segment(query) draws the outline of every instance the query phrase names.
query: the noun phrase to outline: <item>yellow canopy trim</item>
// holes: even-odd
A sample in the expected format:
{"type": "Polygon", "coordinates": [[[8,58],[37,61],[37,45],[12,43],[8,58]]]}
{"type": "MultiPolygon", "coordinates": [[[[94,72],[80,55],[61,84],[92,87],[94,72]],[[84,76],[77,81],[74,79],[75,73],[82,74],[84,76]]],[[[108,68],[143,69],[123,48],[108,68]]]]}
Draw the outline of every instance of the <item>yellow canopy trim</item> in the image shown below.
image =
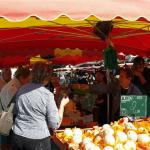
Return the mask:
{"type": "MultiPolygon", "coordinates": [[[[74,20],[64,15],[62,15],[57,18],[52,20],[44,20],[37,18],[39,17],[33,16],[32,16],[26,19],[27,20],[19,21],[10,21],[5,18],[1,17],[0,20],[0,28],[20,28],[37,27],[46,26],[50,27],[59,26],[79,27],[79,26],[84,27],[90,27],[96,23],[97,21],[101,21],[100,19],[93,15],[92,15],[88,17],[83,20],[74,20]]],[[[114,19],[112,20],[115,28],[130,28],[141,29],[149,31],[150,26],[150,22],[146,21],[129,21],[121,18],[119,19],[114,19]]]]}

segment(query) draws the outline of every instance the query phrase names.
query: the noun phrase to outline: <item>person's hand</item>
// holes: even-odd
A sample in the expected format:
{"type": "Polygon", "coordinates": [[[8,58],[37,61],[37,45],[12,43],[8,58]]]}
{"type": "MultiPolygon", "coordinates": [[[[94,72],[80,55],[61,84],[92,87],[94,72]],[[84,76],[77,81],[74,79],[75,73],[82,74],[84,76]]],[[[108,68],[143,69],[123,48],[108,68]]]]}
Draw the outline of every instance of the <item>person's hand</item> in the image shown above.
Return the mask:
{"type": "Polygon", "coordinates": [[[63,107],[67,105],[69,102],[69,98],[67,97],[63,97],[65,98],[62,98],[61,102],[61,106],[63,106],[63,107]]]}

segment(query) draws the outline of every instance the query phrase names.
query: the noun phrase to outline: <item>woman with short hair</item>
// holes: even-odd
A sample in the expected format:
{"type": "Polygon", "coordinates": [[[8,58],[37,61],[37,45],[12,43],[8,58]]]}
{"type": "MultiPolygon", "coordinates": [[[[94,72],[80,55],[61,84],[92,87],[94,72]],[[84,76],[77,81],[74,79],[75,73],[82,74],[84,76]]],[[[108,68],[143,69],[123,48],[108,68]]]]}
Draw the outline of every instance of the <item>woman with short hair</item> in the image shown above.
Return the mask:
{"type": "Polygon", "coordinates": [[[0,97],[3,109],[3,110],[7,111],[11,101],[16,94],[17,92],[20,88],[22,86],[28,83],[29,83],[30,79],[30,71],[28,67],[24,67],[20,66],[22,67],[18,67],[12,80],[11,80],[6,84],[5,84],[0,93],[0,97]]]}
{"type": "Polygon", "coordinates": [[[69,98],[63,98],[61,102],[59,110],[58,110],[54,99],[54,95],[47,89],[45,87],[49,80],[49,74],[50,74],[48,65],[47,65],[43,63],[36,63],[33,68],[32,73],[32,82],[22,87],[17,94],[16,98],[15,113],[16,116],[15,121],[13,126],[12,145],[13,150],[49,150],[51,149],[49,128],[55,129],[59,128],[60,125],[62,120],[64,110],[64,106],[69,102],[69,98]]]}

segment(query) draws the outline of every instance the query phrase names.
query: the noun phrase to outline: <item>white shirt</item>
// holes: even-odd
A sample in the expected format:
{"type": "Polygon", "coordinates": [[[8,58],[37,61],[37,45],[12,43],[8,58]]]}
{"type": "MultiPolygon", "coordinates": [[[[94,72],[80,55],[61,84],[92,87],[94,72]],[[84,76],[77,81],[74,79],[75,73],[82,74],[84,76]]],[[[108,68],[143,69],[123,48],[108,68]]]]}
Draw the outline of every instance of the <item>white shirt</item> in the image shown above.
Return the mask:
{"type": "Polygon", "coordinates": [[[21,87],[18,92],[16,96],[16,102],[15,109],[14,113],[16,113],[16,116],[15,121],[13,127],[13,132],[18,135],[24,137],[31,139],[42,139],[50,136],[49,130],[48,127],[51,127],[52,129],[56,129],[59,127],[61,119],[59,115],[57,107],[54,99],[54,95],[42,85],[40,84],[29,83],[24,86],[21,87]]]}
{"type": "Polygon", "coordinates": [[[8,105],[13,97],[14,97],[16,93],[21,86],[21,85],[18,79],[14,77],[13,79],[6,84],[5,84],[0,93],[0,97],[2,105],[5,111],[6,110],[7,110],[8,105]]]}
{"type": "Polygon", "coordinates": [[[6,81],[2,78],[4,77],[0,76],[0,91],[1,91],[3,87],[6,83],[6,81]]]}

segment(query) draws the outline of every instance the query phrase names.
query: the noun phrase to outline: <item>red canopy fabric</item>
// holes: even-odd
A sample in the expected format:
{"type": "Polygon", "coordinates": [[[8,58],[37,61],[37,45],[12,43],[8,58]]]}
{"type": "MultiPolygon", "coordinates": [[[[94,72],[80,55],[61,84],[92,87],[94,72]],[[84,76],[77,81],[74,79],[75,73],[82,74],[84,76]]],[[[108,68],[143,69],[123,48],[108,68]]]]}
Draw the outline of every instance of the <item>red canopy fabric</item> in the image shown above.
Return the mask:
{"type": "MultiPolygon", "coordinates": [[[[50,28],[46,27],[42,27],[39,29],[34,28],[12,29],[0,30],[0,51],[4,53],[0,53],[0,57],[2,58],[8,56],[23,56],[29,58],[36,55],[41,54],[41,55],[54,54],[54,49],[58,47],[59,48],[63,48],[61,49],[68,48],[73,49],[78,48],[82,50],[88,50],[87,55],[90,55],[92,52],[92,50],[102,50],[105,48],[106,44],[96,37],[94,38],[89,38],[90,35],[94,36],[92,29],[93,28],[85,27],[81,28],[77,28],[82,30],[81,31],[77,31],[77,30],[66,27],[52,27],[50,28]],[[87,37],[83,37],[80,35],[83,31],[87,31],[90,33],[86,35],[87,37]],[[46,29],[46,31],[42,31],[42,29],[46,29]],[[59,32],[62,31],[62,33],[59,32]],[[68,33],[63,33],[66,32],[68,33]]],[[[85,32],[84,35],[85,36],[85,32]]]]}
{"type": "MultiPolygon", "coordinates": [[[[106,47],[106,43],[104,42],[94,35],[92,27],[76,27],[76,29],[80,29],[80,31],[79,31],[65,27],[52,27],[50,28],[46,27],[42,27],[38,29],[34,28],[9,29],[1,29],[0,32],[0,51],[4,53],[0,53],[0,57],[11,56],[20,56],[29,57],[34,56],[39,54],[43,55],[48,54],[53,54],[55,48],[72,48],[70,49],[78,48],[82,50],[99,50],[100,53],[106,47]],[[83,30],[88,32],[88,34],[84,33],[84,37],[82,35],[83,30]],[[46,31],[42,31],[42,29],[46,29],[46,31]],[[62,31],[62,33],[59,32],[62,31]],[[63,32],[68,32],[66,33],[63,32]]],[[[150,57],[150,36],[149,32],[142,30],[140,30],[136,31],[136,35],[132,34],[127,36],[125,35],[121,35],[121,33],[125,33],[133,30],[135,29],[127,29],[129,28],[122,29],[118,28],[114,28],[111,34],[112,38],[112,42],[113,42],[115,47],[118,52],[122,52],[126,54],[133,54],[140,55],[148,57],[150,57]]]]}
{"type": "MultiPolygon", "coordinates": [[[[84,51],[84,57],[94,56],[97,55],[102,56],[103,49],[107,47],[106,43],[99,38],[94,35],[93,30],[93,26],[88,24],[83,24],[84,22],[76,26],[62,25],[58,25],[46,26],[42,25],[40,26],[33,26],[17,28],[18,27],[12,28],[0,28],[0,54],[1,64],[3,64],[3,67],[10,65],[13,62],[8,58],[6,62],[6,58],[5,57],[9,58],[13,57],[19,58],[17,64],[17,59],[14,60],[16,65],[20,65],[24,60],[28,59],[33,56],[39,55],[47,55],[49,54],[54,55],[54,50],[57,48],[63,49],[68,48],[73,49],[78,48],[84,51]],[[22,62],[21,60],[22,57],[22,62]]],[[[132,23],[130,29],[128,26],[128,21],[120,19],[115,22],[116,24],[113,29],[111,33],[111,38],[115,48],[118,52],[122,52],[125,54],[132,54],[139,55],[147,57],[150,57],[150,34],[148,29],[147,29],[150,25],[148,21],[141,18],[141,22],[137,22],[133,22],[133,27],[135,23],[138,23],[136,27],[143,23],[144,24],[142,29],[132,28],[132,23]],[[123,24],[120,29],[119,24],[123,24]]],[[[33,17],[32,20],[36,19],[35,23],[38,19],[33,17]]],[[[22,21],[22,26],[24,23],[22,21]]]]}
{"type": "Polygon", "coordinates": [[[51,61],[55,64],[64,64],[65,65],[70,64],[74,65],[82,63],[87,62],[97,61],[101,59],[99,56],[94,56],[88,57],[90,56],[86,57],[88,56],[63,56],[65,57],[61,57],[55,58],[51,61]]]}
{"type": "Polygon", "coordinates": [[[11,67],[18,66],[19,65],[23,65],[30,64],[30,60],[25,57],[16,56],[14,57],[9,56],[7,57],[6,57],[0,60],[0,68],[11,67]]]}

